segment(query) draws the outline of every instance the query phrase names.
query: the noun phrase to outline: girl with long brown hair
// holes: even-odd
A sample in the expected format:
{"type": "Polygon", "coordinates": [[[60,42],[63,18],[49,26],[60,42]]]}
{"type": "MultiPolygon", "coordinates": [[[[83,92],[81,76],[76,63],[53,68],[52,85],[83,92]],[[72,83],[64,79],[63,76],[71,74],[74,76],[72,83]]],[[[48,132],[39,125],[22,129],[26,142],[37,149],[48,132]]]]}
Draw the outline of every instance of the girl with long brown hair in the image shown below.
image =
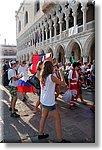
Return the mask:
{"type": "Polygon", "coordinates": [[[46,121],[46,119],[47,119],[49,112],[51,116],[52,115],[55,120],[55,123],[57,135],[58,142],[64,143],[69,142],[63,139],[62,138],[61,120],[59,112],[56,106],[55,97],[55,84],[65,85],[67,84],[63,81],[61,81],[54,76],[53,73],[54,72],[53,67],[53,63],[50,61],[45,61],[43,64],[42,68],[41,77],[41,90],[40,101],[42,105],[42,114],[40,122],[39,132],[38,139],[41,139],[49,137],[49,134],[44,134],[44,129],[46,121]]]}

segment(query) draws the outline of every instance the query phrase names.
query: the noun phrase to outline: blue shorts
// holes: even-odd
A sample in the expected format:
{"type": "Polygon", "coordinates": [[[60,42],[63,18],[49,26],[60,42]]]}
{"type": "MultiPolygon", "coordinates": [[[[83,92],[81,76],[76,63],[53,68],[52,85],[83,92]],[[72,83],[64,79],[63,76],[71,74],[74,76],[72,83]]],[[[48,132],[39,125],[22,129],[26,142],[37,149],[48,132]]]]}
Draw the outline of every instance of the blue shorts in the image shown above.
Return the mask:
{"type": "Polygon", "coordinates": [[[52,111],[56,109],[56,104],[52,106],[48,106],[42,105],[43,108],[49,110],[47,111],[52,111]]]}

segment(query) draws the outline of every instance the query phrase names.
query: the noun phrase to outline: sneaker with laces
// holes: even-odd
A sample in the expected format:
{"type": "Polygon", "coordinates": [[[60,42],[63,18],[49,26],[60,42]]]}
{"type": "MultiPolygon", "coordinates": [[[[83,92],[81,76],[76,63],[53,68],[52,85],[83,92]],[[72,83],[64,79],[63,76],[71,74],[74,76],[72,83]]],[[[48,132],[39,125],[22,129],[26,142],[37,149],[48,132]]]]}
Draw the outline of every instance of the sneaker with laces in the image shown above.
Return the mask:
{"type": "Polygon", "coordinates": [[[49,136],[49,134],[41,134],[43,135],[38,135],[38,139],[42,139],[50,137],[49,136]]]}
{"type": "Polygon", "coordinates": [[[15,112],[13,113],[11,113],[11,117],[18,118],[21,116],[15,112]]]}
{"type": "Polygon", "coordinates": [[[22,101],[25,102],[27,101],[27,98],[25,96],[22,101]]]}

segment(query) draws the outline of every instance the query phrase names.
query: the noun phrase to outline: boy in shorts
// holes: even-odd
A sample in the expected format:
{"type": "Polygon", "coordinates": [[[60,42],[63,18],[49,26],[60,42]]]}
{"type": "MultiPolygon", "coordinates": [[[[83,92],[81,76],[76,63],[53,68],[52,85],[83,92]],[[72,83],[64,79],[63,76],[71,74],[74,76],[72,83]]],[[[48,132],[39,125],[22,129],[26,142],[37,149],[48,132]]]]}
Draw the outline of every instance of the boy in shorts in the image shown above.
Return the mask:
{"type": "Polygon", "coordinates": [[[11,117],[17,118],[21,116],[15,112],[19,110],[15,109],[15,107],[17,99],[17,90],[18,80],[23,76],[19,75],[21,76],[17,75],[16,68],[16,64],[17,66],[16,61],[12,60],[14,61],[9,62],[11,63],[11,67],[8,71],[8,75],[9,83],[8,87],[7,87],[10,93],[12,98],[11,101],[11,105],[9,110],[11,111],[11,117]]]}

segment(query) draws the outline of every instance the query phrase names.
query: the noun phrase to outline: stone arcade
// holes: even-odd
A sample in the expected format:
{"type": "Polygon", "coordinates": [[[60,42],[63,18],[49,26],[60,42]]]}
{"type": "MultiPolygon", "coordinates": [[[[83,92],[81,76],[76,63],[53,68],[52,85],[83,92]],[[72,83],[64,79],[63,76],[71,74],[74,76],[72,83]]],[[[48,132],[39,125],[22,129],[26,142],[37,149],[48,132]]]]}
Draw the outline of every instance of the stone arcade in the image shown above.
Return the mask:
{"type": "Polygon", "coordinates": [[[72,51],[74,51],[74,55],[76,60],[81,60],[84,62],[89,62],[95,59],[95,2],[92,0],[68,0],[60,2],[62,1],[46,0],[48,1],[40,0],[36,0],[38,1],[32,0],[30,1],[24,0],[19,9],[16,13],[16,23],[17,43],[17,47],[18,51],[17,54],[17,58],[20,62],[20,60],[25,60],[31,62],[31,58],[32,54],[38,53],[39,54],[50,52],[52,51],[53,55],[53,57],[57,58],[57,61],[60,62],[64,63],[68,61],[72,51]]]}

